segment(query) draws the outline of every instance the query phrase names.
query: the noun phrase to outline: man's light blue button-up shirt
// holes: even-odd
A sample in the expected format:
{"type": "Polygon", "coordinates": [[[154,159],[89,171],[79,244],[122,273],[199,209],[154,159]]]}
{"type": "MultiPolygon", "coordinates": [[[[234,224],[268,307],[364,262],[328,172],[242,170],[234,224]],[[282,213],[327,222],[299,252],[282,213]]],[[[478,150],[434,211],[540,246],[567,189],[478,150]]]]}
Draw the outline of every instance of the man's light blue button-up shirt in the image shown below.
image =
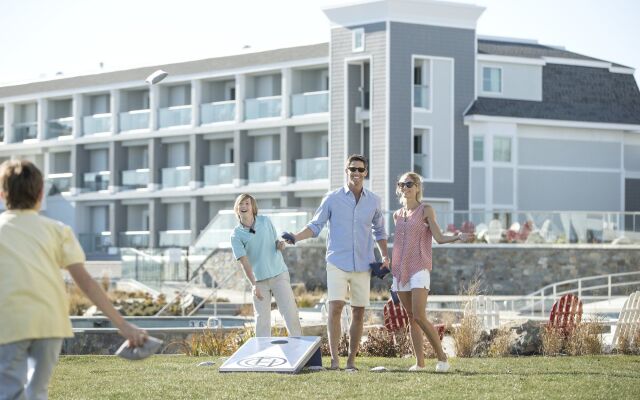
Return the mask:
{"type": "Polygon", "coordinates": [[[314,216],[307,226],[313,233],[314,237],[317,237],[326,224],[329,223],[328,230],[326,261],[347,272],[364,272],[370,269],[369,264],[375,261],[374,248],[374,241],[387,239],[380,198],[369,190],[363,189],[360,199],[356,204],[355,196],[349,189],[347,185],[326,195],[314,216]]]}

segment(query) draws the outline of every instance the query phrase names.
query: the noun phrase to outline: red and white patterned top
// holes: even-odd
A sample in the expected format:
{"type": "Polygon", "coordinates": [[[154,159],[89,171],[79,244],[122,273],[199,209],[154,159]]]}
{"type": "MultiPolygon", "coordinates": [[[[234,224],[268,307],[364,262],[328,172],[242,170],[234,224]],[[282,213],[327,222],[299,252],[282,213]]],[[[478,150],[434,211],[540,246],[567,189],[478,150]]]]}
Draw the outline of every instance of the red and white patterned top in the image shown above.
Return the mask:
{"type": "Polygon", "coordinates": [[[432,233],[430,227],[424,220],[424,204],[421,204],[413,210],[409,211],[403,208],[398,210],[394,213],[394,219],[396,227],[392,257],[392,274],[398,281],[402,285],[406,284],[415,273],[425,269],[432,271],[432,233]]]}

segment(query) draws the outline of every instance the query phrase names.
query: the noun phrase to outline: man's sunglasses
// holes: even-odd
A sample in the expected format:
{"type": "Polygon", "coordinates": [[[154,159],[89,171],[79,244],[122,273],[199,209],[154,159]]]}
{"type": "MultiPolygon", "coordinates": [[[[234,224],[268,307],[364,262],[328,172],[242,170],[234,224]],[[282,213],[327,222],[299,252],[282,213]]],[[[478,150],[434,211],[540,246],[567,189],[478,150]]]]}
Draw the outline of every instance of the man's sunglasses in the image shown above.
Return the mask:
{"type": "Polygon", "coordinates": [[[407,181],[405,182],[398,182],[397,185],[401,189],[406,187],[408,189],[412,188],[416,183],[412,181],[407,181]]]}
{"type": "Polygon", "coordinates": [[[366,170],[366,168],[362,167],[348,167],[347,169],[351,172],[356,172],[364,173],[366,170]]]}

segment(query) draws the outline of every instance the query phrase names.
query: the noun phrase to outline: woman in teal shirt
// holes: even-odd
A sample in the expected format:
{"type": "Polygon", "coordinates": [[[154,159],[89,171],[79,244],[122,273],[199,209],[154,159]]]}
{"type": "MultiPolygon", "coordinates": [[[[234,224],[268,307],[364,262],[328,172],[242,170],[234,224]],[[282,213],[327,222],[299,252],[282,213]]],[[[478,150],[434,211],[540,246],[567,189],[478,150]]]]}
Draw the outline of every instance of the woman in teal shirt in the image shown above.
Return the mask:
{"type": "Polygon", "coordinates": [[[300,336],[302,332],[297,308],[291,287],[289,273],[281,252],[286,246],[284,241],[279,240],[276,230],[269,218],[259,215],[256,200],[250,194],[241,194],[235,199],[234,210],[239,221],[231,235],[231,243],[234,256],[241,264],[247,278],[252,283],[253,300],[256,322],[256,337],[271,337],[271,296],[275,298],[278,308],[283,317],[290,336],[300,336]]]}

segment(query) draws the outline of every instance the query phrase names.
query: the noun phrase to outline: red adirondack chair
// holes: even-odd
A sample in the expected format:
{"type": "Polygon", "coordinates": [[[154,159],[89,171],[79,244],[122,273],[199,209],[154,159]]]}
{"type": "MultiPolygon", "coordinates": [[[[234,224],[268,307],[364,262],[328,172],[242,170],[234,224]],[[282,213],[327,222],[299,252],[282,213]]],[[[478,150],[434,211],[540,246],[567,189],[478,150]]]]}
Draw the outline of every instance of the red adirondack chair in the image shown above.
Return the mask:
{"type": "Polygon", "coordinates": [[[565,294],[558,300],[554,304],[551,311],[548,325],[562,331],[563,335],[568,336],[580,322],[582,317],[583,307],[582,301],[576,296],[572,294],[565,294]]]}
{"type": "MultiPolygon", "coordinates": [[[[384,324],[385,328],[391,332],[395,332],[405,327],[409,324],[409,318],[406,309],[398,302],[397,304],[393,302],[393,299],[389,299],[383,308],[384,324]]],[[[445,330],[445,324],[434,324],[434,325],[442,342],[445,330]]]]}

